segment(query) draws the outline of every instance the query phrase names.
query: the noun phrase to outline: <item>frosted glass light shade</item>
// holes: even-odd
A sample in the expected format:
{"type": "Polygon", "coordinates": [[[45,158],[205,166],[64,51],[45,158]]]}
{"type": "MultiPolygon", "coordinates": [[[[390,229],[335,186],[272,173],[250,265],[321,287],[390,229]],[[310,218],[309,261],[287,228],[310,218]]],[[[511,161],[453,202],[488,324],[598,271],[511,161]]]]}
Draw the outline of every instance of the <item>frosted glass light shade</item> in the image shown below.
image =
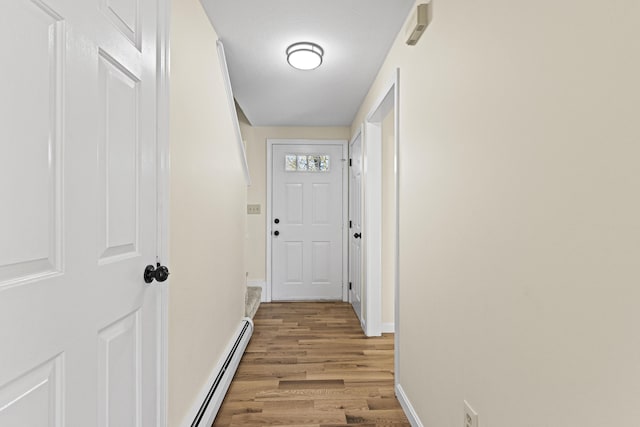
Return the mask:
{"type": "Polygon", "coordinates": [[[288,47],[286,51],[288,63],[294,68],[302,70],[311,70],[317,68],[322,64],[324,51],[319,45],[308,42],[299,42],[301,43],[296,43],[288,47]]]}

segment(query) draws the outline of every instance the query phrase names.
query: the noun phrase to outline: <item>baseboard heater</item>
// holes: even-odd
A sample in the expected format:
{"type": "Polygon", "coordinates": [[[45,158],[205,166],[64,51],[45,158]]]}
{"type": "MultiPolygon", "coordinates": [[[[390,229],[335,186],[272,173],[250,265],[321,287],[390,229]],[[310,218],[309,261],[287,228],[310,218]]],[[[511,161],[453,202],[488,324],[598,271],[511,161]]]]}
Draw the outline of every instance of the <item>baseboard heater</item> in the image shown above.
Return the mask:
{"type": "Polygon", "coordinates": [[[244,318],[236,334],[236,339],[230,343],[226,355],[219,363],[216,370],[214,371],[215,375],[208,390],[205,390],[203,402],[199,408],[193,421],[190,427],[210,427],[214,421],[236,371],[253,332],[253,321],[249,318],[244,318]]]}

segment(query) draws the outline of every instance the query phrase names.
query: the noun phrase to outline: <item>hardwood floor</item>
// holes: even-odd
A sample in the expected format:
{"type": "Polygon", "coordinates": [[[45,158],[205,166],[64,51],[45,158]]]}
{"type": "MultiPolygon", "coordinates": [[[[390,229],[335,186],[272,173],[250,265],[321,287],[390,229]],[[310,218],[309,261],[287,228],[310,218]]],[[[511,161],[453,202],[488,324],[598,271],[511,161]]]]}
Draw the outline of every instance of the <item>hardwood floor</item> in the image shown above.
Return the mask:
{"type": "Polygon", "coordinates": [[[394,394],[393,363],[394,354],[392,333],[379,338],[366,338],[350,305],[346,303],[262,303],[254,319],[255,325],[254,333],[223,404],[213,426],[376,426],[383,425],[410,426],[394,394]]]}

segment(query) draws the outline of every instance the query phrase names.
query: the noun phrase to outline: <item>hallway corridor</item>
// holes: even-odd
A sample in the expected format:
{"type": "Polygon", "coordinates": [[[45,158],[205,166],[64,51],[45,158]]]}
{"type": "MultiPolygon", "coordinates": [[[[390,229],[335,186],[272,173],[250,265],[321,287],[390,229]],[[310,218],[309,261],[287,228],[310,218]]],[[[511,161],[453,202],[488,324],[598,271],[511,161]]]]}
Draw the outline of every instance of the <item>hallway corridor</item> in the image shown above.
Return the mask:
{"type": "Polygon", "coordinates": [[[379,338],[366,338],[350,305],[344,302],[301,303],[262,303],[254,319],[255,327],[253,336],[213,426],[252,426],[277,425],[340,426],[351,425],[368,426],[383,425],[406,426],[410,425],[394,395],[393,363],[394,357],[392,333],[379,338]]]}

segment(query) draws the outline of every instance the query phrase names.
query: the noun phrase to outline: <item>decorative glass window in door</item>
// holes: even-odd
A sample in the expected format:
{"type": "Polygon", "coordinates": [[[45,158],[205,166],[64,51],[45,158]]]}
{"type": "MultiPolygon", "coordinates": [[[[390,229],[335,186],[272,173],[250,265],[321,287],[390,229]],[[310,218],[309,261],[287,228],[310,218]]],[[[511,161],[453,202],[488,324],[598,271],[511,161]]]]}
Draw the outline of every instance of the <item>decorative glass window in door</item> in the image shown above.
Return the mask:
{"type": "Polygon", "coordinates": [[[285,157],[285,171],[290,172],[328,172],[330,169],[330,155],[311,155],[287,154],[285,157]]]}

